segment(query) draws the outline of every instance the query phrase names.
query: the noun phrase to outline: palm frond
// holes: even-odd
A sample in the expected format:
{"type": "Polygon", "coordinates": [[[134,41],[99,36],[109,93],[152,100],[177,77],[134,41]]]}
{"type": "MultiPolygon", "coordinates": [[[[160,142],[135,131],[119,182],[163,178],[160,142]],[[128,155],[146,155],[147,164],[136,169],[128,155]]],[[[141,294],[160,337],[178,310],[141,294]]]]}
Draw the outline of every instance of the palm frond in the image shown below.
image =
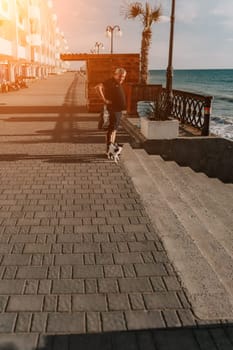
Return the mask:
{"type": "Polygon", "coordinates": [[[133,19],[144,14],[144,10],[142,4],[139,2],[134,2],[132,3],[124,3],[126,4],[121,7],[121,13],[125,18],[126,19],[133,19]]]}
{"type": "Polygon", "coordinates": [[[162,15],[162,11],[161,6],[158,7],[153,9],[151,13],[151,18],[153,23],[154,22],[158,21],[160,16],[162,15]]]}

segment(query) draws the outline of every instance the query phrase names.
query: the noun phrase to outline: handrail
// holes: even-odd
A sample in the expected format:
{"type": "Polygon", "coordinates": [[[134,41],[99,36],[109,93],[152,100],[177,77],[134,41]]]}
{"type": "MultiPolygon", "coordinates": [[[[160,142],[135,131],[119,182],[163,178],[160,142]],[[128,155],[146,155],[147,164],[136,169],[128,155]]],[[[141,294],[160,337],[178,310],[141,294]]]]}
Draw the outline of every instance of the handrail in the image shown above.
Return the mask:
{"type": "MultiPolygon", "coordinates": [[[[194,93],[178,90],[173,90],[172,99],[172,103],[171,116],[179,120],[181,124],[187,124],[192,126],[200,130],[202,136],[209,136],[209,127],[211,110],[212,96],[206,96],[194,93]]],[[[162,109],[165,109],[165,106],[167,97],[167,93],[165,88],[163,88],[159,98],[160,98],[162,109]]]]}

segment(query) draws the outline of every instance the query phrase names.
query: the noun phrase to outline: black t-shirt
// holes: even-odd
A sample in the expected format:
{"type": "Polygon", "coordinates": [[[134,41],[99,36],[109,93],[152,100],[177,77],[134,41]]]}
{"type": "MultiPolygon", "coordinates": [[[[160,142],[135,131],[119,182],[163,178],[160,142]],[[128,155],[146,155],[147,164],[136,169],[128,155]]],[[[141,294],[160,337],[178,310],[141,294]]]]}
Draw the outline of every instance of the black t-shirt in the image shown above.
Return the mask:
{"type": "Polygon", "coordinates": [[[124,90],[121,84],[118,83],[114,78],[110,78],[103,83],[104,87],[106,100],[107,99],[109,100],[113,103],[110,105],[108,105],[108,108],[111,109],[116,112],[119,112],[126,109],[126,102],[124,90]]]}

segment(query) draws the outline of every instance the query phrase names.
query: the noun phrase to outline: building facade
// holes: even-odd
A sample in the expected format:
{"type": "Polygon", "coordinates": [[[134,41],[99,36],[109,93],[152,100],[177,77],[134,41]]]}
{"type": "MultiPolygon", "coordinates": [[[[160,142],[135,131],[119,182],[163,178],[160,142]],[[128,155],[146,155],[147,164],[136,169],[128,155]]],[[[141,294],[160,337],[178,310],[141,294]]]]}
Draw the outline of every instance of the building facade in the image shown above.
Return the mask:
{"type": "Polygon", "coordinates": [[[60,59],[60,53],[66,52],[68,48],[66,39],[64,37],[64,33],[60,31],[57,25],[57,17],[53,10],[53,4],[51,0],[0,0],[0,85],[3,81],[14,82],[18,76],[44,78],[51,74],[61,73],[67,69],[67,63],[60,59]]]}

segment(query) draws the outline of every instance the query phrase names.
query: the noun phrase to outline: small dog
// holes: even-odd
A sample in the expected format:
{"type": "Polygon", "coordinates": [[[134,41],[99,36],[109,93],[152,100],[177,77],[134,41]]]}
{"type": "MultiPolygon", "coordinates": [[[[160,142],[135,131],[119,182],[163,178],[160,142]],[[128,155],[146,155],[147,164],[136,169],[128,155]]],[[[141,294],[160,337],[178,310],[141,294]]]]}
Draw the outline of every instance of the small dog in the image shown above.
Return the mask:
{"type": "Polygon", "coordinates": [[[120,154],[123,148],[123,145],[120,145],[116,143],[114,143],[116,144],[110,143],[108,149],[107,155],[108,159],[110,159],[114,160],[115,163],[118,163],[120,154]]]}

